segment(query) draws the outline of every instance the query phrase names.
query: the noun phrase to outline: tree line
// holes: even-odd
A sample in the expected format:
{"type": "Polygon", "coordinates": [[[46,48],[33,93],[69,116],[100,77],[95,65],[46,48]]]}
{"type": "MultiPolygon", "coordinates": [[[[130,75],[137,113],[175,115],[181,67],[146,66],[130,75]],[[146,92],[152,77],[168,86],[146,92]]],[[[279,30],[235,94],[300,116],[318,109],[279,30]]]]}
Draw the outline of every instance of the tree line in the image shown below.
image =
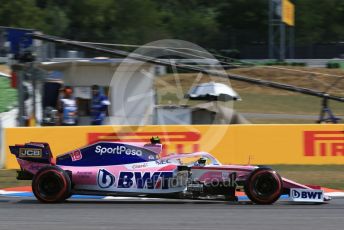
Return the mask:
{"type": "MultiPolygon", "coordinates": [[[[258,43],[268,43],[268,0],[141,0],[0,0],[0,26],[6,26],[36,29],[48,34],[79,40],[88,41],[136,44],[141,44],[160,39],[180,39],[189,41],[210,49],[239,49],[247,44],[258,43]]],[[[328,43],[344,41],[344,0],[294,0],[296,11],[296,25],[295,30],[296,44],[305,44],[328,43]]]]}

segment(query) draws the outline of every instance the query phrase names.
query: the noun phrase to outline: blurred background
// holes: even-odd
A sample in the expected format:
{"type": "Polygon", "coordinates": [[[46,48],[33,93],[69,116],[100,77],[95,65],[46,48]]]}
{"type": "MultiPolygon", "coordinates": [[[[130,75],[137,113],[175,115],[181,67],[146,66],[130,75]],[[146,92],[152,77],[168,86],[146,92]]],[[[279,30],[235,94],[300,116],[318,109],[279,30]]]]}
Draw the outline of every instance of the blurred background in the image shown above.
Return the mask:
{"type": "MultiPolygon", "coordinates": [[[[111,56],[75,47],[69,47],[56,43],[50,43],[34,40],[29,43],[39,69],[34,74],[38,83],[43,79],[45,83],[36,87],[30,83],[24,83],[25,103],[18,102],[16,91],[9,86],[17,55],[24,50],[13,49],[12,38],[19,40],[16,30],[9,35],[9,28],[23,28],[24,34],[34,31],[66,38],[73,40],[100,44],[109,43],[122,50],[131,51],[143,44],[161,39],[181,39],[197,44],[215,56],[229,73],[308,88],[321,92],[343,96],[344,83],[343,79],[344,31],[342,22],[344,18],[344,2],[340,0],[331,0],[327,1],[313,0],[282,1],[278,0],[225,0],[205,1],[201,0],[177,1],[137,0],[130,1],[118,0],[88,0],[84,1],[66,0],[3,0],[0,9],[1,26],[0,53],[1,59],[0,96],[0,112],[10,112],[13,107],[19,104],[27,105],[26,111],[19,112],[25,121],[12,121],[17,124],[26,125],[43,123],[44,112],[52,114],[46,107],[58,110],[58,101],[61,96],[61,90],[66,85],[71,85],[78,105],[79,115],[79,124],[90,124],[91,84],[100,84],[102,92],[107,95],[109,91],[109,81],[82,82],[80,75],[85,75],[85,65],[94,65],[89,75],[100,75],[107,79],[105,71],[113,73],[116,69],[112,67],[120,64],[120,60],[113,60],[111,56]],[[100,64],[98,56],[109,58],[100,64]],[[32,115],[34,121],[30,123],[32,115]]],[[[243,100],[232,105],[240,115],[239,123],[314,123],[320,119],[318,114],[323,110],[321,99],[291,92],[268,88],[242,82],[232,81],[231,85],[243,100]]],[[[160,121],[161,116],[178,114],[185,110],[185,106],[197,106],[199,102],[182,99],[179,94],[186,94],[193,85],[197,72],[178,72],[181,78],[177,88],[172,68],[167,67],[163,68],[155,65],[150,70],[156,77],[153,84],[156,95],[152,100],[157,105],[155,118],[151,118],[151,123],[160,121]]],[[[337,121],[344,115],[342,102],[331,102],[331,112],[335,112],[337,121]]],[[[205,75],[198,83],[213,81],[229,85],[228,79],[212,78],[205,75]]],[[[163,58],[180,58],[174,53],[164,52],[163,58]]],[[[181,120],[180,123],[194,123],[191,117],[181,120]]],[[[214,117],[214,113],[222,113],[215,109],[210,112],[210,117],[214,117]]],[[[200,62],[189,58],[187,63],[200,62]]],[[[224,124],[234,122],[225,118],[224,124]]],[[[116,122],[124,124],[119,117],[116,122]]],[[[9,127],[11,121],[3,122],[9,127]]],[[[203,54],[195,53],[204,59],[203,54]]],[[[214,123],[215,118],[208,118],[214,123]]],[[[6,117],[13,118],[12,113],[6,117]]],[[[206,59],[203,64],[209,64],[206,59]]]]}
{"type": "MultiPolygon", "coordinates": [[[[258,58],[269,58],[268,47],[269,13],[269,0],[215,0],[211,1],[201,0],[172,1],[146,0],[88,0],[84,1],[68,0],[2,0],[0,12],[2,26],[29,28],[41,31],[45,33],[75,40],[133,44],[143,44],[156,40],[167,38],[180,39],[195,43],[211,51],[220,52],[245,59],[258,58]]],[[[344,2],[340,0],[296,0],[291,2],[295,5],[295,48],[294,58],[340,58],[343,53],[343,38],[344,2]]]]}

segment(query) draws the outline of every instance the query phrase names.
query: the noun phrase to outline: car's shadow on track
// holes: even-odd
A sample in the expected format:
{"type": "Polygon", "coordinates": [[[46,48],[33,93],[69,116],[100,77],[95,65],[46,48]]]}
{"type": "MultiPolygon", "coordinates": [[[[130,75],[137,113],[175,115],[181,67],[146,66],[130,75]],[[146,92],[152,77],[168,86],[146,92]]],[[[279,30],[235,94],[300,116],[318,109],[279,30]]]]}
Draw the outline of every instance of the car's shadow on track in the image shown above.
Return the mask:
{"type": "Polygon", "coordinates": [[[327,203],[292,203],[281,199],[272,205],[257,205],[247,200],[242,200],[238,202],[232,202],[220,200],[193,199],[173,199],[151,198],[143,198],[117,197],[113,199],[76,198],[71,198],[62,203],[48,204],[41,203],[34,198],[12,197],[2,197],[0,200],[0,205],[12,204],[25,205],[23,206],[30,205],[44,207],[50,207],[48,206],[59,208],[59,207],[88,206],[96,208],[99,207],[107,207],[111,208],[114,206],[119,206],[124,207],[128,205],[128,207],[136,206],[141,208],[145,208],[145,206],[157,207],[163,205],[173,205],[173,207],[178,207],[182,208],[187,207],[194,207],[198,210],[199,205],[211,206],[215,208],[225,207],[234,208],[242,208],[265,209],[344,209],[344,199],[334,199],[327,203]]]}
{"type": "Polygon", "coordinates": [[[210,205],[218,207],[222,205],[224,206],[237,207],[244,207],[258,209],[274,209],[278,208],[295,209],[300,209],[304,208],[309,209],[328,208],[335,208],[330,204],[320,204],[308,203],[300,204],[292,203],[284,201],[279,201],[272,205],[256,205],[251,202],[247,201],[232,202],[216,200],[175,200],[165,199],[143,200],[136,199],[134,200],[129,199],[115,200],[105,200],[83,199],[69,199],[62,203],[51,204],[47,204],[41,203],[34,199],[11,198],[9,199],[1,199],[0,203],[24,204],[43,206],[59,207],[63,206],[86,205],[106,206],[119,205],[136,205],[142,207],[142,205],[181,205],[181,207],[186,207],[183,205],[210,205]]]}

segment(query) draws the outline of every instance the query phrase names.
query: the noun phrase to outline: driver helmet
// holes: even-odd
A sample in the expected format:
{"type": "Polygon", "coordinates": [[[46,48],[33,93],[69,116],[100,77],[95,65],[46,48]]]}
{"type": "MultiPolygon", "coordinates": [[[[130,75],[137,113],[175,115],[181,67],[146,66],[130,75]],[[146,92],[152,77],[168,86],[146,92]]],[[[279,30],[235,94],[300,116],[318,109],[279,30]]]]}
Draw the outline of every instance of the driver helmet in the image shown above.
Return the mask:
{"type": "Polygon", "coordinates": [[[200,166],[205,166],[207,159],[203,157],[199,158],[197,161],[197,165],[200,166]]]}

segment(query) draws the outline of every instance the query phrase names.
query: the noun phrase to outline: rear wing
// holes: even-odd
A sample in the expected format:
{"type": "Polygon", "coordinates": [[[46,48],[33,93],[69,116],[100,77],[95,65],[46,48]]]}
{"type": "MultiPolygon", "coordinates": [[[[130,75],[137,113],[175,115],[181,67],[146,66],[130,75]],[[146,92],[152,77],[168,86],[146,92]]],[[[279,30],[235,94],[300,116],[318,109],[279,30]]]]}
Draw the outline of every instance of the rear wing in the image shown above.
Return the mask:
{"type": "MultiPolygon", "coordinates": [[[[31,162],[42,163],[50,164],[53,163],[53,157],[48,143],[38,142],[28,142],[30,143],[26,143],[23,145],[17,145],[9,146],[10,152],[14,155],[15,155],[17,159],[19,159],[31,162]]],[[[20,164],[19,160],[18,163],[20,164]]]]}

